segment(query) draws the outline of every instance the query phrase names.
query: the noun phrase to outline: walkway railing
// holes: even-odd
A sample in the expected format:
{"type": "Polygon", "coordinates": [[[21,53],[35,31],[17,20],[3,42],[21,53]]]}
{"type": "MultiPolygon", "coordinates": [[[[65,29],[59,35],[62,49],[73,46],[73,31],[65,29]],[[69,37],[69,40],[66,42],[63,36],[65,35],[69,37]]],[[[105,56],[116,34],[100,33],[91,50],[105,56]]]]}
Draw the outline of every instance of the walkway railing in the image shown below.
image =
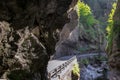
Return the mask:
{"type": "Polygon", "coordinates": [[[62,72],[66,73],[69,71],[65,69],[67,69],[72,70],[72,68],[75,63],[76,60],[77,62],[77,60],[76,56],[73,56],[73,57],[68,60],[67,60],[62,64],[50,71],[48,73],[49,80],[55,80],[57,79],[53,79],[57,77],[59,80],[62,76],[63,77],[66,75],[60,76],[60,75],[62,72]],[[69,68],[66,67],[70,66],[69,67],[69,68]],[[65,71],[67,71],[67,72],[63,72],[65,71]],[[70,67],[71,69],[69,69],[70,67]]]}

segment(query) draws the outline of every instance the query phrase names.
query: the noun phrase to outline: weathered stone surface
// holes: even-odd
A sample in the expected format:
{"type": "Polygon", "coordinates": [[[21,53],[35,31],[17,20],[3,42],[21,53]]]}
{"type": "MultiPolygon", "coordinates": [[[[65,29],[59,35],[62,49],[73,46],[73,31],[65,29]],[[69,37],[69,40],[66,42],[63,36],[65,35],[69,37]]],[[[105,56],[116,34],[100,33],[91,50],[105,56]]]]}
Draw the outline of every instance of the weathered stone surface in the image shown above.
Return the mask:
{"type": "Polygon", "coordinates": [[[66,24],[65,25],[62,30],[60,34],[60,39],[56,45],[56,51],[55,55],[56,59],[58,57],[70,55],[79,54],[79,53],[92,52],[104,51],[106,43],[105,45],[106,40],[105,42],[105,37],[104,33],[100,27],[100,25],[98,24],[91,26],[92,27],[87,26],[83,26],[83,24],[82,23],[78,23],[78,19],[76,11],[72,10],[74,11],[71,11],[71,14],[68,14],[72,16],[72,18],[70,18],[70,22],[66,24]]]}
{"type": "MultiPolygon", "coordinates": [[[[29,80],[33,80],[31,78],[34,77],[36,76],[34,76],[36,73],[40,74],[43,69],[43,72],[41,73],[45,74],[45,70],[47,63],[47,62],[49,58],[46,52],[46,48],[44,46],[39,40],[36,36],[29,31],[28,27],[24,29],[22,29],[18,31],[14,31],[14,29],[10,28],[8,23],[6,22],[0,22],[1,35],[0,46],[0,57],[1,61],[0,66],[0,74],[1,78],[7,78],[7,74],[9,78],[13,80],[20,80],[27,79],[28,74],[33,76],[29,77],[28,76],[29,80]],[[26,76],[19,76],[21,75],[26,75],[26,76]],[[37,69],[36,67],[37,65],[37,69]],[[43,63],[40,63],[41,62],[43,63]]],[[[42,78],[44,77],[46,76],[42,76],[42,78]]]]}
{"type": "Polygon", "coordinates": [[[70,22],[65,24],[60,34],[60,38],[57,44],[56,45],[56,49],[55,47],[56,52],[54,58],[57,58],[63,56],[71,55],[76,53],[76,49],[75,51],[77,40],[78,42],[79,31],[78,24],[78,17],[75,9],[74,8],[69,12],[69,16],[68,17],[70,18],[70,22]],[[78,31],[76,31],[77,29],[78,31]]]}
{"type": "Polygon", "coordinates": [[[0,29],[0,74],[0,78],[9,78],[12,80],[46,80],[47,71],[46,70],[47,63],[49,59],[50,55],[54,53],[55,46],[57,39],[57,34],[59,30],[57,29],[61,29],[66,22],[69,22],[69,18],[66,16],[68,15],[67,11],[70,8],[74,7],[77,1],[77,0],[29,0],[1,0],[0,3],[0,21],[7,21],[5,22],[1,22],[0,29]]]}
{"type": "Polygon", "coordinates": [[[95,56],[90,56],[92,57],[89,56],[85,58],[81,58],[79,64],[80,62],[80,68],[81,70],[80,75],[81,73],[80,78],[81,76],[80,80],[108,80],[108,70],[109,72],[108,68],[109,70],[107,62],[107,57],[104,55],[97,55],[95,56]]]}

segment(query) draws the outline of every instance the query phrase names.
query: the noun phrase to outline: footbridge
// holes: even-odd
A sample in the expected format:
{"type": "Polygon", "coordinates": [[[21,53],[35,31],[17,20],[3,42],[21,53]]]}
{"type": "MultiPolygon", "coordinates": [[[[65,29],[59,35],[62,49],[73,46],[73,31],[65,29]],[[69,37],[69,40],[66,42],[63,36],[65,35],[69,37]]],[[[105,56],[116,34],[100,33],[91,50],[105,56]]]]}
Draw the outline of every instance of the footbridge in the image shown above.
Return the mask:
{"type": "Polygon", "coordinates": [[[74,66],[77,62],[77,59],[79,62],[79,60],[84,58],[89,57],[99,56],[100,54],[103,55],[106,53],[99,53],[101,54],[97,53],[87,53],[85,54],[75,55],[62,57],[58,59],[49,61],[48,64],[48,68],[47,66],[49,80],[70,80],[72,79],[68,79],[66,78],[71,77],[71,72],[74,66]]]}
{"type": "Polygon", "coordinates": [[[71,77],[71,72],[75,64],[76,62],[77,64],[77,60],[76,56],[65,56],[67,57],[63,57],[56,60],[49,61],[48,66],[47,70],[48,68],[48,74],[49,80],[69,80],[67,79],[71,77]]]}

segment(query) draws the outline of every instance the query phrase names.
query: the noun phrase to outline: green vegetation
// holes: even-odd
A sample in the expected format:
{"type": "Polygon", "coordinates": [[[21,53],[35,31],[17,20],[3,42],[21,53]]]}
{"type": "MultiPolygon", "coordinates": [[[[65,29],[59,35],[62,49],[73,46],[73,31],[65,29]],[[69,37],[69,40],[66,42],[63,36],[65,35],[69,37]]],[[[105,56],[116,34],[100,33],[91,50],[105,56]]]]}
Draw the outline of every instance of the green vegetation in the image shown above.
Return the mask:
{"type": "Polygon", "coordinates": [[[116,8],[116,3],[113,4],[113,10],[112,8],[110,15],[109,13],[108,25],[106,29],[109,35],[111,31],[113,26],[113,16],[115,12],[116,8]]]}
{"type": "Polygon", "coordinates": [[[97,21],[94,17],[89,6],[83,2],[78,1],[77,5],[78,9],[77,13],[78,13],[79,18],[80,16],[80,22],[83,23],[84,26],[93,26],[97,21]]]}
{"type": "Polygon", "coordinates": [[[111,51],[112,43],[113,38],[114,34],[113,29],[113,25],[114,23],[113,18],[116,8],[116,3],[113,4],[113,10],[112,8],[110,15],[109,13],[108,25],[106,29],[108,34],[107,38],[108,42],[107,48],[110,52],[107,53],[110,53],[111,51]]]}
{"type": "Polygon", "coordinates": [[[99,55],[100,56],[96,56],[95,59],[99,61],[107,61],[107,57],[99,55]]]}
{"type": "Polygon", "coordinates": [[[77,62],[75,65],[74,63],[74,66],[72,70],[73,75],[78,76],[79,78],[80,74],[80,70],[79,65],[77,62]]]}
{"type": "Polygon", "coordinates": [[[101,33],[100,29],[101,30],[99,26],[98,23],[99,25],[99,21],[96,20],[93,15],[89,6],[83,2],[78,1],[77,5],[78,9],[77,14],[78,12],[79,20],[79,24],[80,28],[86,36],[90,38],[88,40],[92,39],[95,40],[95,37],[96,39],[99,34],[98,32],[100,31],[101,33]],[[80,26],[82,25],[85,27],[80,26]],[[97,28],[99,27],[99,29],[97,28]]]}
{"type": "Polygon", "coordinates": [[[83,52],[89,50],[89,48],[87,47],[82,48],[84,47],[80,47],[79,50],[82,54],[83,52]]]}
{"type": "Polygon", "coordinates": [[[85,65],[88,65],[90,63],[88,59],[82,59],[80,62],[85,65]]]}
{"type": "Polygon", "coordinates": [[[96,50],[100,49],[99,46],[99,45],[103,44],[101,43],[105,41],[102,41],[106,38],[105,37],[103,30],[104,31],[101,26],[99,21],[95,19],[90,7],[86,4],[84,2],[78,1],[77,6],[77,11],[79,18],[79,24],[80,34],[80,38],[86,40],[86,42],[88,42],[86,45],[88,46],[82,46],[79,48],[80,52],[83,52],[89,50],[87,51],[92,50],[96,50]],[[89,44],[94,44],[92,45],[89,44]]]}

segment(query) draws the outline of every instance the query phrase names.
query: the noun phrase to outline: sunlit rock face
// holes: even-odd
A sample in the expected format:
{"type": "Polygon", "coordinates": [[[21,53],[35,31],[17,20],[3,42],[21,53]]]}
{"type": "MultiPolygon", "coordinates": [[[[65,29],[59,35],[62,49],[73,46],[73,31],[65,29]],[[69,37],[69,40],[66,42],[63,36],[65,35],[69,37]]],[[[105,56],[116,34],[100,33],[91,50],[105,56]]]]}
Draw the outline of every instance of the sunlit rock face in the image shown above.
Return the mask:
{"type": "Polygon", "coordinates": [[[54,58],[58,58],[64,56],[75,54],[77,50],[75,50],[76,48],[76,44],[78,40],[79,33],[78,22],[78,17],[75,9],[73,8],[69,13],[68,17],[70,18],[70,22],[65,24],[61,32],[59,37],[60,37],[59,41],[57,42],[55,50],[56,50],[54,57],[54,58]]]}
{"type": "MultiPolygon", "coordinates": [[[[29,31],[28,27],[27,27],[20,30],[16,31],[12,28],[10,28],[10,24],[6,22],[0,22],[1,37],[0,44],[0,57],[1,61],[0,66],[0,74],[1,78],[10,78],[12,80],[22,80],[27,79],[32,80],[37,77],[35,75],[37,74],[41,75],[42,72],[44,75],[48,59],[49,59],[47,54],[46,52],[46,48],[44,46],[34,34],[29,31]]],[[[42,76],[43,79],[46,76],[42,76]]],[[[37,76],[40,78],[41,78],[41,76],[37,76]]]]}
{"type": "Polygon", "coordinates": [[[104,51],[105,45],[106,45],[105,42],[105,36],[99,24],[96,24],[90,27],[82,25],[84,24],[82,23],[80,23],[77,15],[76,10],[74,10],[74,9],[70,11],[69,14],[70,22],[65,24],[60,34],[60,38],[57,44],[56,45],[56,49],[55,47],[56,52],[54,58],[56,58],[64,56],[73,55],[83,53],[95,52],[104,51]]]}
{"type": "Polygon", "coordinates": [[[69,18],[67,16],[67,11],[70,8],[74,7],[75,3],[76,5],[77,0],[1,0],[0,3],[0,38],[0,78],[8,78],[11,80],[47,80],[47,73],[46,68],[50,55],[52,55],[54,53],[55,45],[58,39],[57,37],[58,29],[61,29],[65,23],[69,22],[69,18]]]}

